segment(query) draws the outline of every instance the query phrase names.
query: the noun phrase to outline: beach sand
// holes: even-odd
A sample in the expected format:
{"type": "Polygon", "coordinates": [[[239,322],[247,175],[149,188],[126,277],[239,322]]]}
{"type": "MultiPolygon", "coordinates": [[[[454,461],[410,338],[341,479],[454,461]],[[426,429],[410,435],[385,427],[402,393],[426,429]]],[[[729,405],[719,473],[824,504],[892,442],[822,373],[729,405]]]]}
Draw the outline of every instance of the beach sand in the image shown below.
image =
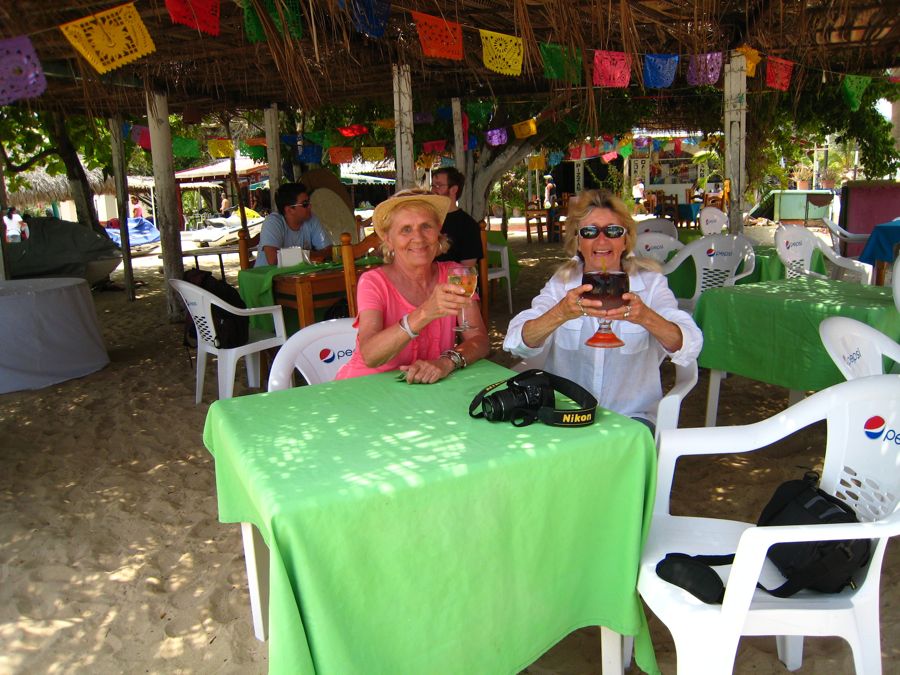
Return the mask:
{"type": "MultiPolygon", "coordinates": [[[[167,323],[160,261],[154,256],[136,260],[135,277],[142,282],[136,302],[127,302],[122,291],[94,292],[94,300],[111,363],[96,374],[43,389],[0,395],[0,673],[265,673],[268,647],[253,637],[239,526],[218,523],[213,460],[202,444],[203,421],[217,386],[214,365],[208,371],[204,403],[194,406],[194,371],[182,342],[183,325],[167,323]]],[[[685,460],[676,477],[675,511],[754,520],[776,485],[821,464],[825,429],[817,427],[750,456],[685,460]]],[[[723,382],[719,424],[757,421],[787,406],[787,391],[732,376],[723,382]]],[[[572,633],[524,671],[535,674],[576,674],[600,672],[599,629],[585,628],[572,633]]],[[[518,233],[510,243],[523,268],[513,296],[516,312],[526,307],[563,257],[559,244],[527,245],[518,233]]],[[[900,674],[900,612],[897,587],[900,580],[897,547],[888,547],[881,594],[883,672],[900,674]]],[[[839,639],[807,638],[802,673],[847,673],[853,670],[849,647],[839,639]]],[[[782,673],[772,637],[741,640],[735,672],[782,673]]],[[[668,631],[651,614],[650,623],[662,672],[674,673],[674,648],[668,631]]],[[[682,426],[702,426],[707,378],[705,374],[682,408],[682,426]]],[[[509,319],[504,302],[497,302],[490,317],[494,360],[507,366],[512,360],[497,349],[509,319]]],[[[240,367],[236,395],[249,393],[240,367]]],[[[227,266],[229,282],[236,284],[237,260],[227,266]]],[[[205,268],[216,269],[216,258],[207,258],[205,268]]],[[[122,284],[121,269],[112,280],[122,284]]]]}

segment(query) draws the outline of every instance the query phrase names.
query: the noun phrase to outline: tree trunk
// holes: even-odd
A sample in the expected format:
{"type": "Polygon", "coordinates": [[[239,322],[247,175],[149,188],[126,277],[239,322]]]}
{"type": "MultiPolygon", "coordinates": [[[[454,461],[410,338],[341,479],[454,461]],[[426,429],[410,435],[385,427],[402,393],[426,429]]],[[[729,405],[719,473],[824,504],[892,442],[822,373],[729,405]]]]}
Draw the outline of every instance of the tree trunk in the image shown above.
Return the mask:
{"type": "Polygon", "coordinates": [[[524,139],[515,139],[497,152],[488,146],[482,144],[477,162],[473,158],[473,152],[466,152],[466,185],[463,192],[463,202],[460,206],[478,221],[485,217],[490,191],[493,185],[506,171],[540,146],[547,134],[540,134],[524,139]]]}
{"type": "Polygon", "coordinates": [[[80,223],[107,237],[107,233],[100,225],[94,204],[93,197],[88,178],[66,129],[64,113],[59,112],[53,112],[48,127],[52,141],[65,165],[72,195],[80,223]]]}

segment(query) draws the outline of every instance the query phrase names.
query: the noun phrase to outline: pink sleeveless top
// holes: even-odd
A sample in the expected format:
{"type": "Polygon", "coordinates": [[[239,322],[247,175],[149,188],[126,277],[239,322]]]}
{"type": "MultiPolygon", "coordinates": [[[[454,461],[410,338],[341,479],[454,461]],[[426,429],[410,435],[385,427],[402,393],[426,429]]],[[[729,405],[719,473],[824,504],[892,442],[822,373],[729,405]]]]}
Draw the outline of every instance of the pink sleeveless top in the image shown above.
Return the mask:
{"type": "MultiPolygon", "coordinates": [[[[345,379],[398,369],[402,365],[409,365],[418,360],[437,359],[443,351],[453,348],[457,342],[454,330],[458,319],[454,316],[449,316],[433,321],[423,328],[417,338],[411,340],[396,357],[376,368],[366,366],[359,349],[358,337],[352,358],[337,372],[336,379],[345,379]]],[[[383,318],[383,326],[386,328],[399,322],[402,316],[412,311],[416,308],[404,298],[388,279],[381,267],[365,272],[360,278],[357,289],[358,313],[371,309],[381,311],[383,318]]],[[[438,283],[447,283],[448,271],[456,262],[438,262],[438,283]]]]}

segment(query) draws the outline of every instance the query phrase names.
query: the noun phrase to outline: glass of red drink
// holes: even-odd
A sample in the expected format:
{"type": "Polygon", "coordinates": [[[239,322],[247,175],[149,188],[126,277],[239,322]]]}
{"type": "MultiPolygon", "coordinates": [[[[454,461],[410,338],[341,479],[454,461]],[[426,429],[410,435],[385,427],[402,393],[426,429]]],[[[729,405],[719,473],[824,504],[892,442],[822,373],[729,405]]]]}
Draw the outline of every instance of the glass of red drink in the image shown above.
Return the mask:
{"type": "MultiPolygon", "coordinates": [[[[590,284],[592,289],[583,294],[582,298],[601,300],[603,304],[603,309],[612,309],[620,307],[626,304],[622,297],[623,294],[629,291],[629,281],[628,276],[625,272],[617,271],[606,272],[599,271],[595,272],[584,272],[581,284],[590,284]]],[[[624,342],[611,331],[611,320],[602,317],[599,321],[599,327],[596,333],[585,342],[587,346],[602,348],[614,348],[623,346],[624,342]]]]}

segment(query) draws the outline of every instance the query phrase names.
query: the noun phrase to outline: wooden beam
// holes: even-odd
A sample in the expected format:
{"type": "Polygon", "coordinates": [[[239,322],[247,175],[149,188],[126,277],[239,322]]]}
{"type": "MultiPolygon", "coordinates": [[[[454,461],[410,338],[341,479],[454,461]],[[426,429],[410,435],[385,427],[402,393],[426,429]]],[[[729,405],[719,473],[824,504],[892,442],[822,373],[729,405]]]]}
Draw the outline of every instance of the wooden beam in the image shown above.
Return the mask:
{"type": "Polygon", "coordinates": [[[135,293],[128,224],[129,200],[127,188],[127,167],[123,134],[123,116],[119,113],[108,119],[111,136],[111,145],[117,204],[117,216],[119,221],[120,237],[123,260],[126,300],[135,301],[135,293]]]}

